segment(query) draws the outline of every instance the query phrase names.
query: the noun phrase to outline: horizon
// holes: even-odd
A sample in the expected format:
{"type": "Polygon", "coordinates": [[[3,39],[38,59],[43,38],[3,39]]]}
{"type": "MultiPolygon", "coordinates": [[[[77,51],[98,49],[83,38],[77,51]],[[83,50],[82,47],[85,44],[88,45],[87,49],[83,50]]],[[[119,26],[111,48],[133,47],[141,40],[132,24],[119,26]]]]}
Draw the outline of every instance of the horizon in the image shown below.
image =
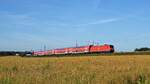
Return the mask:
{"type": "Polygon", "coordinates": [[[114,45],[116,51],[132,51],[136,48],[146,47],[150,47],[150,23],[149,25],[150,17],[150,1],[146,0],[127,0],[123,1],[115,0],[74,0],[34,0],[12,0],[14,1],[6,0],[0,0],[0,36],[1,40],[0,45],[0,51],[19,51],[34,50],[38,50],[43,49],[44,45],[46,45],[47,49],[61,48],[66,47],[72,47],[76,45],[76,40],[79,45],[86,45],[93,42],[93,41],[102,45],[105,44],[109,44],[114,45]]]}

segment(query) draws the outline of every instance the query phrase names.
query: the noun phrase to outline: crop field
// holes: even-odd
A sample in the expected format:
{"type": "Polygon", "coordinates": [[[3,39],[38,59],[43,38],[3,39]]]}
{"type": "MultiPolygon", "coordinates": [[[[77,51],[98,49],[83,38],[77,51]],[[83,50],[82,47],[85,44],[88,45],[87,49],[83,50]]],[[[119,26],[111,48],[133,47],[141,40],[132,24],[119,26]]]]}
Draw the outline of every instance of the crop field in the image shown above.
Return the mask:
{"type": "Polygon", "coordinates": [[[134,55],[128,56],[130,55],[121,56],[117,55],[119,56],[95,56],[89,57],[91,56],[85,57],[87,56],[81,57],[42,57],[44,58],[36,57],[24,57],[14,56],[0,57],[0,84],[150,84],[150,55],[134,55]]]}

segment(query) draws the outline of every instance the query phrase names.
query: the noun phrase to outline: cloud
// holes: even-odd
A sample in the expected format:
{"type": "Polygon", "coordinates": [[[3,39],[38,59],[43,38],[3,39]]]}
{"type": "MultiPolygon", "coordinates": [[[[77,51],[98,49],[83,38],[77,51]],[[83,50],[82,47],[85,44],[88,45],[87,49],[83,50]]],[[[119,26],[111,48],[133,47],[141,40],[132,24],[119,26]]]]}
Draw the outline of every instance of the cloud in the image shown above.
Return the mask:
{"type": "Polygon", "coordinates": [[[123,18],[109,18],[111,19],[107,19],[99,20],[87,23],[76,24],[72,24],[62,23],[53,24],[47,23],[49,25],[54,25],[52,26],[56,25],[59,26],[57,25],[61,26],[65,26],[74,27],[87,26],[91,25],[104,24],[118,21],[122,19],[123,18]]]}
{"type": "Polygon", "coordinates": [[[111,19],[107,19],[95,21],[83,24],[79,24],[75,26],[84,26],[93,25],[102,24],[114,22],[121,20],[121,18],[109,18],[111,19]]]}
{"type": "Polygon", "coordinates": [[[5,12],[1,13],[0,11],[0,15],[3,15],[0,17],[5,17],[5,18],[8,22],[9,23],[17,25],[24,25],[28,26],[26,25],[31,26],[40,25],[38,26],[43,25],[41,26],[45,25],[50,27],[51,26],[58,26],[56,27],[61,26],[67,27],[66,26],[70,27],[74,27],[87,26],[91,25],[104,24],[114,22],[121,20],[121,18],[115,18],[103,19],[91,22],[78,24],[71,24],[68,22],[66,22],[62,21],[64,22],[59,21],[55,22],[51,21],[42,21],[42,23],[39,19],[29,16],[31,15],[23,14],[14,14],[7,12],[5,12]]]}

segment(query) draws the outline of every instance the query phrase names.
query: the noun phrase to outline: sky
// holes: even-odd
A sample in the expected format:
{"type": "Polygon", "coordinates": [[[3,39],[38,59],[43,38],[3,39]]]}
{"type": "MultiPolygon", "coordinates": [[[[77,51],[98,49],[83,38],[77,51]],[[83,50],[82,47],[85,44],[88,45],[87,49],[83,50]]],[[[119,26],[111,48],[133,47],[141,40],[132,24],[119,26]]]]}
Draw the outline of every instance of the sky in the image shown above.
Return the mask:
{"type": "Polygon", "coordinates": [[[0,51],[11,50],[39,50],[43,49],[44,44],[47,49],[59,48],[64,47],[70,47],[75,46],[77,40],[79,46],[88,44],[93,42],[97,42],[101,45],[106,44],[110,44],[114,45],[117,51],[132,51],[136,48],[145,47],[150,47],[150,0],[0,0],[0,51]]]}

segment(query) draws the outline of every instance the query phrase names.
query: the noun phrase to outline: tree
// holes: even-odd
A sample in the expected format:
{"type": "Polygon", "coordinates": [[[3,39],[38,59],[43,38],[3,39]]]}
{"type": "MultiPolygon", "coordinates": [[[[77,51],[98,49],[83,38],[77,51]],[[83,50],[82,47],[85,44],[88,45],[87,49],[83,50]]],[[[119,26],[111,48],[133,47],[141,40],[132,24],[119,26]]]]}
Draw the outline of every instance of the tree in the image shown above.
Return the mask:
{"type": "Polygon", "coordinates": [[[135,51],[150,51],[150,48],[146,47],[142,47],[144,48],[136,48],[135,51]]]}

